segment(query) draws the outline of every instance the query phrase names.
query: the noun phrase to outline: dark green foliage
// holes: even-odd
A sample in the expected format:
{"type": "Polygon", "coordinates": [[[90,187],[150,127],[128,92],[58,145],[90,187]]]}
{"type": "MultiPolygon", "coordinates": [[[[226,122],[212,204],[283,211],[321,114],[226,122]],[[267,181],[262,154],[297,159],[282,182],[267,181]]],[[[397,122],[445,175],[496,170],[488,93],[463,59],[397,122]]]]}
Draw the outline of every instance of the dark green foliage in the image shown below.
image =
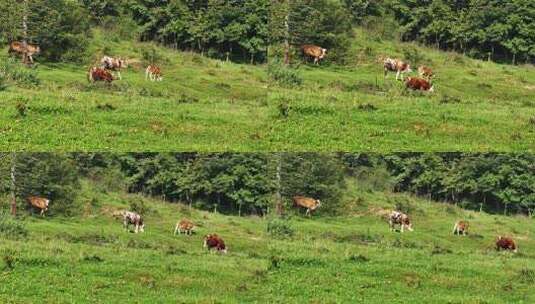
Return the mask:
{"type": "Polygon", "coordinates": [[[362,23],[364,18],[370,16],[382,16],[385,12],[385,8],[382,1],[378,0],[343,0],[342,2],[351,15],[354,23],[358,24],[362,23]]]}
{"type": "Polygon", "coordinates": [[[193,1],[135,0],[128,5],[134,19],[142,28],[141,39],[146,40],[153,40],[175,48],[195,50],[204,54],[222,59],[235,59],[252,63],[265,61],[265,55],[267,47],[268,31],[267,23],[269,0],[225,0],[193,1]]]}
{"type": "Polygon", "coordinates": [[[268,66],[267,72],[272,81],[276,82],[279,85],[289,87],[299,86],[302,85],[303,81],[298,69],[291,67],[283,66],[280,62],[276,61],[275,62],[271,62],[268,66]]]}
{"type": "Polygon", "coordinates": [[[402,0],[392,0],[387,2],[402,26],[403,38],[407,40],[415,40],[434,45],[442,49],[454,49],[473,56],[485,59],[489,58],[508,61],[514,63],[520,60],[532,62],[535,55],[535,28],[531,27],[535,19],[535,2],[528,0],[501,1],[491,0],[448,1],[444,0],[424,1],[402,0]]]}
{"type": "Polygon", "coordinates": [[[25,101],[20,101],[16,104],[15,108],[16,106],[17,113],[19,117],[25,117],[27,113],[27,109],[28,109],[27,105],[25,101]]]}
{"type": "Polygon", "coordinates": [[[290,223],[286,220],[277,218],[270,220],[267,225],[267,231],[272,237],[279,238],[291,238],[294,234],[295,233],[293,228],[290,223]]]}

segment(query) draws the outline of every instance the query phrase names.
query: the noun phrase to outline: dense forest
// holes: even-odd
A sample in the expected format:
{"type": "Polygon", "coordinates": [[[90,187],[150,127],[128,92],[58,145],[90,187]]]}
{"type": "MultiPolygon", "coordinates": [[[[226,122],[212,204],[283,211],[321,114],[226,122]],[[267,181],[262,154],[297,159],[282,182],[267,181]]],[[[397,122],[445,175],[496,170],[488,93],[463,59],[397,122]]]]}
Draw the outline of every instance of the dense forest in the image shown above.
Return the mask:
{"type": "Polygon", "coordinates": [[[62,0],[28,0],[22,1],[0,0],[0,43],[26,38],[30,42],[41,44],[43,51],[43,58],[53,61],[83,61],[88,56],[87,52],[92,27],[99,26],[105,30],[110,39],[135,39],[141,41],[154,41],[163,45],[179,49],[196,51],[214,58],[229,59],[254,63],[265,61],[268,41],[268,0],[214,0],[192,1],[188,0],[174,1],[122,0],[118,1],[102,0],[94,1],[82,0],[78,1],[62,0]]]}
{"type": "Polygon", "coordinates": [[[348,49],[355,25],[378,28],[391,37],[399,37],[405,41],[415,41],[444,50],[459,52],[476,58],[508,62],[513,64],[535,62],[535,2],[528,0],[500,1],[496,0],[468,0],[464,1],[434,0],[417,1],[413,0],[342,0],[338,1],[314,0],[274,1],[272,16],[272,40],[274,45],[282,47],[274,49],[274,54],[280,53],[285,44],[297,46],[304,43],[311,43],[323,46],[329,50],[329,60],[342,64],[347,61],[348,49]]]}
{"type": "Polygon", "coordinates": [[[8,208],[14,194],[19,209],[27,207],[23,199],[29,195],[41,195],[49,197],[54,203],[52,214],[74,214],[77,209],[76,194],[82,180],[91,180],[101,185],[104,191],[127,191],[161,198],[171,203],[183,203],[197,208],[235,214],[252,214],[263,215],[275,210],[278,204],[289,206],[292,195],[305,195],[323,200],[321,214],[344,214],[344,209],[353,198],[345,196],[348,183],[355,183],[360,191],[383,191],[406,192],[434,200],[471,209],[496,213],[532,215],[535,209],[535,154],[521,154],[405,153],[383,155],[350,153],[330,154],[308,153],[219,153],[213,154],[191,153],[144,153],[115,154],[97,153],[51,154],[2,154],[1,163],[2,177],[0,190],[5,195],[4,207],[8,208]]]}

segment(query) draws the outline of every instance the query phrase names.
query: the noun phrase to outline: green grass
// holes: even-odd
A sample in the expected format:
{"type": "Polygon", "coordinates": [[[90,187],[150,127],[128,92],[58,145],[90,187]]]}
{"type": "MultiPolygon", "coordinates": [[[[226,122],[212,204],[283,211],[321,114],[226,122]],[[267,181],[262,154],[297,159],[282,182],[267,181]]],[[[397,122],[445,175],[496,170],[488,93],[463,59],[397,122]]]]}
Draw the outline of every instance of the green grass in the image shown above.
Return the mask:
{"type": "MultiPolygon", "coordinates": [[[[290,109],[288,118],[278,118],[273,132],[277,137],[277,148],[286,150],[359,151],[522,151],[535,149],[535,109],[535,69],[531,66],[510,66],[474,60],[452,53],[441,52],[412,44],[398,43],[381,39],[367,31],[357,30],[350,53],[350,62],[347,67],[302,65],[298,67],[304,80],[304,85],[292,88],[274,87],[269,92],[269,104],[289,103],[290,109]],[[414,76],[420,63],[432,67],[436,74],[434,94],[413,93],[405,91],[402,83],[395,81],[395,74],[391,74],[384,80],[382,66],[377,59],[380,55],[401,58],[407,49],[416,49],[420,58],[416,64],[412,61],[414,76]]],[[[275,110],[272,117],[278,117],[275,110]]]]}
{"type": "MultiPolygon", "coordinates": [[[[37,72],[42,82],[38,87],[28,88],[12,85],[0,93],[0,145],[10,150],[23,151],[308,151],[533,151],[535,147],[535,69],[531,66],[511,66],[473,60],[454,53],[446,53],[414,45],[383,40],[365,30],[357,30],[349,56],[350,62],[346,67],[301,65],[300,70],[305,83],[292,89],[270,84],[264,66],[229,63],[186,52],[178,52],[144,43],[135,43],[117,39],[105,39],[98,29],[91,45],[92,62],[104,53],[126,57],[137,62],[123,73],[123,79],[110,86],[104,84],[88,85],[86,78],[87,65],[39,63],[37,72]],[[415,71],[419,63],[431,66],[437,74],[435,85],[436,92],[432,95],[406,92],[392,74],[385,80],[382,75],[382,65],[376,61],[379,54],[403,58],[406,49],[416,49],[421,60],[413,65],[415,71]],[[155,47],[162,58],[164,81],[157,84],[145,81],[141,50],[155,47]],[[290,107],[288,118],[281,117],[278,106],[287,102],[290,107]],[[20,117],[15,106],[22,103],[28,106],[26,116],[20,117]]],[[[6,51],[1,50],[0,60],[6,60],[6,51]]]]}
{"type": "Polygon", "coordinates": [[[27,239],[11,239],[1,234],[0,251],[0,301],[4,303],[103,303],[131,301],[137,303],[351,303],[355,302],[380,303],[533,303],[535,299],[535,249],[533,220],[523,217],[509,217],[469,211],[404,195],[350,189],[346,195],[346,216],[328,217],[319,213],[310,218],[294,216],[288,220],[296,233],[289,239],[274,239],[266,233],[267,220],[262,218],[228,216],[190,209],[182,204],[170,204],[147,198],[115,192],[102,193],[89,182],[85,182],[81,193],[82,215],[72,218],[52,217],[27,217],[24,221],[29,232],[27,239]],[[143,199],[150,210],[146,217],[146,232],[138,234],[124,232],[119,221],[110,216],[115,209],[127,208],[129,202],[143,199]],[[400,202],[410,211],[415,231],[403,233],[390,232],[383,215],[400,202]],[[230,249],[227,255],[206,252],[202,247],[202,235],[214,232],[221,234],[230,249]],[[519,245],[519,253],[496,252],[493,247],[495,237],[500,234],[514,236],[519,245]],[[174,223],[182,217],[190,218],[200,226],[194,236],[173,236],[174,223]],[[471,224],[470,234],[465,237],[451,235],[452,224],[459,219],[468,219],[471,224]]]}

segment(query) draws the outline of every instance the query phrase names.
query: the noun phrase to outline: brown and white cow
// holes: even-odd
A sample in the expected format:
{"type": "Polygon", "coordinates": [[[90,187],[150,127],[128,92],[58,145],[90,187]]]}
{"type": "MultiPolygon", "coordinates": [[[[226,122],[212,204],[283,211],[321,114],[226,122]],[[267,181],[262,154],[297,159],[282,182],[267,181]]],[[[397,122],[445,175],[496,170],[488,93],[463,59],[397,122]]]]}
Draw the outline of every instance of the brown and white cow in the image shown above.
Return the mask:
{"type": "Polygon", "coordinates": [[[469,222],[461,220],[460,220],[456,222],[453,229],[453,234],[456,235],[461,235],[465,236],[467,234],[469,226],[469,222]]]}
{"type": "Polygon", "coordinates": [[[44,217],[45,216],[45,212],[47,211],[49,206],[50,200],[42,197],[33,196],[29,196],[27,199],[28,203],[32,206],[36,208],[40,209],[40,215],[44,217]]]}
{"type": "Polygon", "coordinates": [[[434,86],[428,81],[424,79],[415,77],[408,77],[405,82],[406,87],[413,90],[417,91],[434,92],[434,86]]]}
{"type": "Polygon", "coordinates": [[[219,252],[226,253],[227,253],[227,248],[222,238],[220,237],[216,234],[209,234],[204,237],[204,240],[203,247],[208,249],[209,250],[214,249],[219,252]]]}
{"type": "Polygon", "coordinates": [[[389,72],[396,72],[396,80],[400,80],[399,79],[403,80],[403,74],[412,72],[412,70],[409,64],[398,59],[387,58],[383,60],[384,74],[385,78],[389,72]]]}
{"type": "Polygon", "coordinates": [[[142,216],[134,212],[127,211],[123,211],[123,226],[126,231],[130,231],[129,228],[130,225],[133,225],[135,229],[134,232],[136,233],[140,232],[144,232],[144,221],[142,216]]]}
{"type": "Polygon", "coordinates": [[[91,67],[88,72],[88,78],[89,82],[104,81],[110,83],[114,80],[113,75],[107,70],[102,68],[96,67],[91,67]]]}
{"type": "Polygon", "coordinates": [[[314,60],[314,64],[319,64],[319,61],[323,59],[326,55],[327,49],[321,47],[316,45],[306,44],[301,46],[301,50],[305,59],[309,57],[313,58],[314,60]]]}
{"type": "Polygon", "coordinates": [[[163,79],[161,70],[158,66],[154,65],[149,65],[146,70],[145,73],[145,79],[147,80],[149,79],[154,82],[155,81],[162,81],[163,79]]]}
{"type": "Polygon", "coordinates": [[[194,223],[190,221],[187,219],[183,219],[177,223],[175,227],[174,233],[176,236],[177,232],[179,234],[183,233],[189,235],[191,235],[192,234],[195,227],[194,223]]]}
{"type": "Polygon", "coordinates": [[[12,41],[9,45],[8,53],[11,54],[15,53],[23,56],[23,60],[26,64],[26,60],[27,60],[32,64],[34,63],[33,56],[39,54],[41,51],[40,46],[35,44],[26,43],[26,47],[24,46],[24,42],[16,41],[12,41]]]}
{"type": "Polygon", "coordinates": [[[117,76],[118,79],[122,79],[120,71],[128,67],[126,60],[125,60],[121,58],[114,58],[109,56],[105,56],[101,59],[100,64],[101,62],[101,67],[109,71],[111,71],[116,72],[117,76]]]}
{"type": "Polygon", "coordinates": [[[423,78],[428,80],[429,81],[433,78],[434,74],[431,68],[430,68],[426,66],[421,66],[418,68],[418,72],[419,76],[423,78]]]}
{"type": "Polygon", "coordinates": [[[312,212],[319,208],[321,204],[320,200],[302,196],[295,196],[292,198],[294,206],[300,207],[306,209],[306,215],[310,216],[312,212]]]}
{"type": "Polygon", "coordinates": [[[504,250],[508,250],[512,251],[516,253],[518,248],[514,240],[510,237],[504,237],[500,236],[497,238],[496,245],[496,249],[497,251],[504,250]]]}
{"type": "Polygon", "coordinates": [[[393,231],[395,230],[395,225],[400,225],[400,232],[404,232],[404,228],[408,229],[409,231],[413,231],[412,224],[408,215],[398,211],[392,211],[389,216],[389,222],[390,230],[393,231]]]}

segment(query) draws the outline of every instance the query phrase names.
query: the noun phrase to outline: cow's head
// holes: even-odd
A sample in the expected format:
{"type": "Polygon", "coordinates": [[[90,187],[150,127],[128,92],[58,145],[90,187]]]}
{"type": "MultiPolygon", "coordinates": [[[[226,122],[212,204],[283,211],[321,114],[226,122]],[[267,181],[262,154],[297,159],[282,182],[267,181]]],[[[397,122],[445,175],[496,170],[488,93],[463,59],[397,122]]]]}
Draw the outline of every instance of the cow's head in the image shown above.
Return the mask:
{"type": "Polygon", "coordinates": [[[45,199],[44,201],[45,203],[44,207],[44,211],[47,211],[49,206],[50,201],[49,199],[45,199]]]}
{"type": "Polygon", "coordinates": [[[429,89],[429,92],[432,92],[430,93],[434,92],[434,86],[430,86],[432,87],[429,89]]]}
{"type": "Polygon", "coordinates": [[[120,67],[123,68],[128,68],[128,63],[126,59],[120,58],[118,60],[120,64],[120,67]]]}
{"type": "Polygon", "coordinates": [[[410,217],[406,216],[402,219],[402,225],[404,225],[409,231],[413,231],[412,224],[412,223],[409,218],[410,217]]]}
{"type": "Polygon", "coordinates": [[[407,63],[406,72],[411,73],[412,71],[412,69],[409,63],[408,65],[407,63]]]}
{"type": "Polygon", "coordinates": [[[39,54],[41,53],[41,49],[39,45],[34,45],[34,52],[35,54],[39,54]]]}
{"type": "Polygon", "coordinates": [[[317,205],[316,203],[316,208],[319,208],[321,205],[321,201],[317,199],[316,201],[317,205]]]}
{"type": "Polygon", "coordinates": [[[319,59],[323,59],[325,57],[327,50],[328,49],[322,48],[321,50],[322,52],[320,56],[319,55],[319,59]]]}

